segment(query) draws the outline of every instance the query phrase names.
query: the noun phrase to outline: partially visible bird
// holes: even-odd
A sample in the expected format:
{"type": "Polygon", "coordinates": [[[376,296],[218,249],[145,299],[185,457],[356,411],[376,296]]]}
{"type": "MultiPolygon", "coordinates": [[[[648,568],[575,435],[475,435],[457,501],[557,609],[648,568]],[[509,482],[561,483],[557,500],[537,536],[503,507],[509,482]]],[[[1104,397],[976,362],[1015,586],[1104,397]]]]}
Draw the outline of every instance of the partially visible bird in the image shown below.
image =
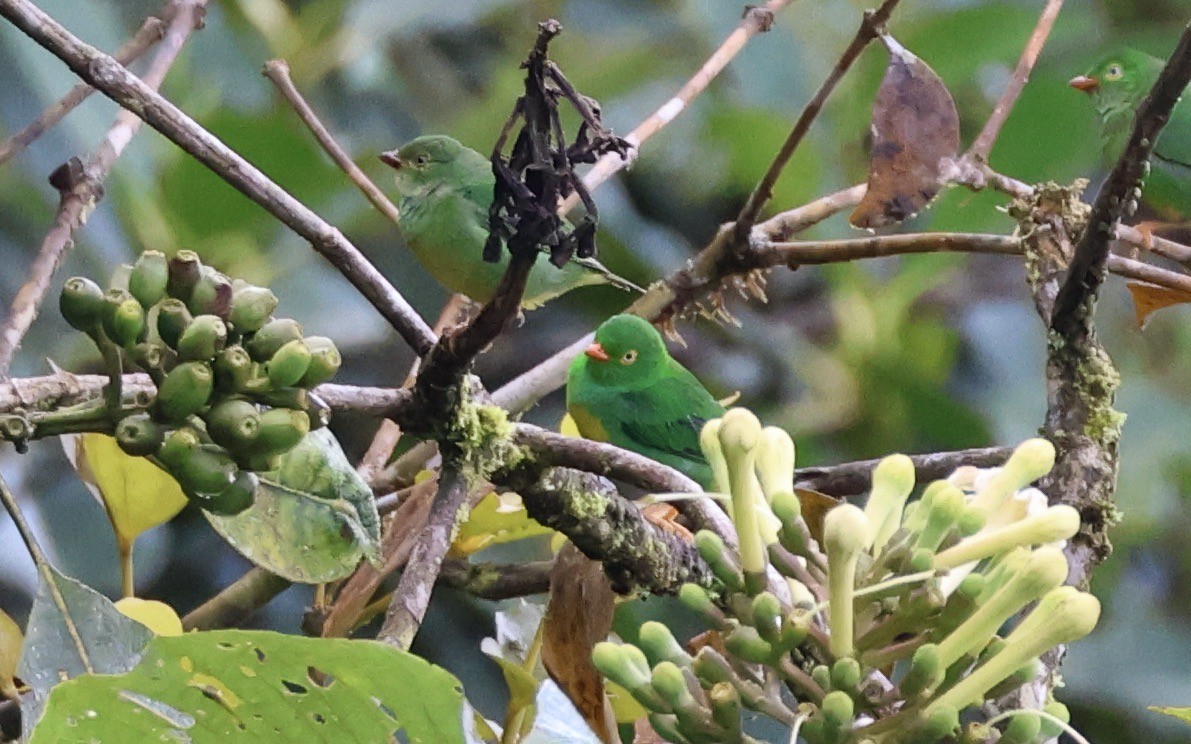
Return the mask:
{"type": "MultiPolygon", "coordinates": [[[[1086,72],[1068,81],[1071,87],[1089,94],[1102,126],[1102,143],[1106,157],[1113,162],[1121,155],[1130,134],[1136,111],[1156,80],[1164,64],[1163,60],[1132,49],[1122,49],[1105,57],[1086,72]]],[[[1178,222],[1191,218],[1191,105],[1187,104],[1185,97],[1173,110],[1154,147],[1150,160],[1151,170],[1143,185],[1142,201],[1163,220],[1178,222]]]]}
{"type": "Polygon", "coordinates": [[[567,409],[583,437],[612,444],[643,455],[681,471],[707,489],[714,488],[712,471],[699,445],[699,434],[705,422],[723,415],[725,409],[688,370],[670,356],[659,332],[647,321],[637,316],[621,314],[611,317],[599,326],[593,343],[570,366],[566,391],[567,409]]]}
{"type": "MultiPolygon", "coordinates": [[[[400,195],[398,228],[419,261],[435,279],[450,291],[463,294],[480,303],[490,299],[504,272],[506,263],[488,263],[483,260],[482,253],[488,234],[489,211],[493,198],[495,181],[490,161],[479,153],[444,135],[425,135],[379,157],[383,162],[395,169],[397,190],[400,195]]],[[[640,290],[635,285],[615,275],[594,259],[573,259],[560,269],[540,259],[531,271],[522,303],[523,309],[533,309],[576,287],[608,283],[622,288],[640,290]]]]}

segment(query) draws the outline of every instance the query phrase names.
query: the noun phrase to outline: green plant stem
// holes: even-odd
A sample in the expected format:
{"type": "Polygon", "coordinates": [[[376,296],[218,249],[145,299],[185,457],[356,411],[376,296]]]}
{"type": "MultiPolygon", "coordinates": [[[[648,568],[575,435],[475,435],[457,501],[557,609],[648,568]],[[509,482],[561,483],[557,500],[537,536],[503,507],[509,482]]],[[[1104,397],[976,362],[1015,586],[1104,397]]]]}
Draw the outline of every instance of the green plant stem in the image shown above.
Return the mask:
{"type": "Polygon", "coordinates": [[[121,349],[110,343],[101,344],[101,351],[103,358],[105,370],[109,377],[109,381],[104,390],[104,397],[109,414],[114,421],[119,416],[122,399],[123,365],[123,354],[121,349]]]}
{"type": "Polygon", "coordinates": [[[807,673],[796,665],[795,665],[788,655],[781,659],[778,670],[786,684],[797,697],[800,692],[807,697],[813,703],[818,704],[822,702],[825,692],[807,673]]]}

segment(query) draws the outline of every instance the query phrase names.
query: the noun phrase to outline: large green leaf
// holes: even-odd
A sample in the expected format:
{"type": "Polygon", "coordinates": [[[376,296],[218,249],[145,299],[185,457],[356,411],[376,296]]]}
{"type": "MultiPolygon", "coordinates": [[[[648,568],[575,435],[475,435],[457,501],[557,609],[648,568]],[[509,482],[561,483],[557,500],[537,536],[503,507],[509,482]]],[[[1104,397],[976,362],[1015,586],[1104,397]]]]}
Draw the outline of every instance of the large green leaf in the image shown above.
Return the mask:
{"type": "Polygon", "coordinates": [[[305,742],[322,741],[376,743],[396,740],[439,744],[466,743],[465,719],[472,716],[457,678],[416,656],[374,641],[293,637],[266,631],[226,630],[156,638],[149,644],[143,661],[130,672],[116,676],[87,675],[58,686],[51,695],[43,722],[34,732],[32,744],[72,741],[129,742],[135,741],[240,742],[305,742]]]}
{"type": "Polygon", "coordinates": [[[73,678],[91,671],[102,674],[118,674],[134,668],[153,635],[148,628],[120,613],[111,601],[91,588],[48,567],[49,577],[42,575],[26,628],[26,637],[16,674],[32,689],[21,698],[23,728],[27,733],[39,719],[51,690],[64,679],[73,678]]]}
{"type": "Polygon", "coordinates": [[[320,583],[343,577],[352,571],[362,558],[375,559],[379,537],[379,520],[371,490],[351,466],[335,438],[324,428],[308,435],[284,457],[281,468],[263,476],[252,507],[234,516],[220,516],[204,511],[205,516],[222,536],[249,560],[293,582],[320,583]]]}

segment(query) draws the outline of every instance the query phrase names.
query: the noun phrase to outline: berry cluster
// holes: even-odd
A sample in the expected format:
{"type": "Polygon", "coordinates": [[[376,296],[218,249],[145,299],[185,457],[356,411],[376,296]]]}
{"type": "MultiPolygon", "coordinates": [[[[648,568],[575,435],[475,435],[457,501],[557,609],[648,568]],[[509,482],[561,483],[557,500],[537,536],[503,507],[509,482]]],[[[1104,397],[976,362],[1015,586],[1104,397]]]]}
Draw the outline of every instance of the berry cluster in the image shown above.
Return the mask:
{"type": "Polygon", "coordinates": [[[251,506],[258,480],[255,472],[277,469],[281,457],[312,429],[326,425],[330,411],[310,390],[333,376],[342,361],[333,341],[325,337],[303,337],[301,325],[292,319],[271,317],[279,301],[269,289],[231,279],[202,262],[197,254],[184,250],[169,259],[159,251],[144,251],[133,266],[117,271],[108,291],[83,276],[67,280],[60,296],[61,314],[72,327],[89,335],[104,353],[116,351],[146,371],[158,389],[155,400],[147,409],[121,408],[116,415],[115,438],[127,454],[152,457],[177,480],[188,497],[208,511],[233,515],[251,506]]]}

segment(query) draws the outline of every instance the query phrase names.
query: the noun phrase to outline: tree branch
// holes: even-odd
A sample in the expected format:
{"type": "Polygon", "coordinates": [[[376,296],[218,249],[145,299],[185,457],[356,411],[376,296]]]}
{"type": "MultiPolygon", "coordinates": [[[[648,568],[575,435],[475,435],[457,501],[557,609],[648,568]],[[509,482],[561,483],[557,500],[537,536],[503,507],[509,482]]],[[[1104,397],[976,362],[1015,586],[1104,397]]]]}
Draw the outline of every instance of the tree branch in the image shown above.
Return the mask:
{"type": "MultiPolygon", "coordinates": [[[[15,353],[34,320],[49,288],[50,283],[68,248],[73,245],[72,236],[103,195],[103,182],[114,164],[141,126],[142,121],[122,109],[93,156],[84,164],[74,158],[51,175],[50,182],[60,193],[60,202],[53,226],[45,236],[25,282],[18,291],[0,329],[0,379],[7,377],[15,353]]],[[[191,32],[201,26],[206,0],[178,0],[164,38],[145,74],[143,84],[152,91],[160,86],[191,32]]]]}
{"type": "Polygon", "coordinates": [[[472,563],[464,559],[449,559],[443,564],[439,579],[442,584],[479,598],[495,601],[549,592],[552,561],[539,561],[522,564],[472,563]]]}
{"type": "MultiPolygon", "coordinates": [[[[35,120],[0,144],[0,166],[17,155],[93,93],[96,89],[85,83],[78,83],[65,96],[45,109],[35,120]]],[[[173,16],[177,3],[172,1],[167,6],[161,17],[148,17],[140,28],[112,57],[121,64],[127,65],[141,56],[164,37],[169,22],[173,16]]]]}
{"type": "MultiPolygon", "coordinates": [[[[798,487],[811,489],[841,498],[863,494],[870,490],[872,471],[882,459],[872,459],[835,465],[797,468],[795,472],[795,482],[798,487]]],[[[983,468],[1000,466],[1014,450],[1010,447],[986,447],[947,452],[910,455],[916,471],[916,483],[923,484],[947,477],[959,467],[972,466],[983,468]]]]}
{"type": "Polygon", "coordinates": [[[111,57],[84,43],[27,0],[0,0],[0,14],[65,63],[81,78],[136,115],[308,241],[343,274],[398,332],[419,356],[424,355],[436,340],[430,328],[402,296],[337,228],[333,227],[271,180],[258,169],[133,75],[111,57]]]}

